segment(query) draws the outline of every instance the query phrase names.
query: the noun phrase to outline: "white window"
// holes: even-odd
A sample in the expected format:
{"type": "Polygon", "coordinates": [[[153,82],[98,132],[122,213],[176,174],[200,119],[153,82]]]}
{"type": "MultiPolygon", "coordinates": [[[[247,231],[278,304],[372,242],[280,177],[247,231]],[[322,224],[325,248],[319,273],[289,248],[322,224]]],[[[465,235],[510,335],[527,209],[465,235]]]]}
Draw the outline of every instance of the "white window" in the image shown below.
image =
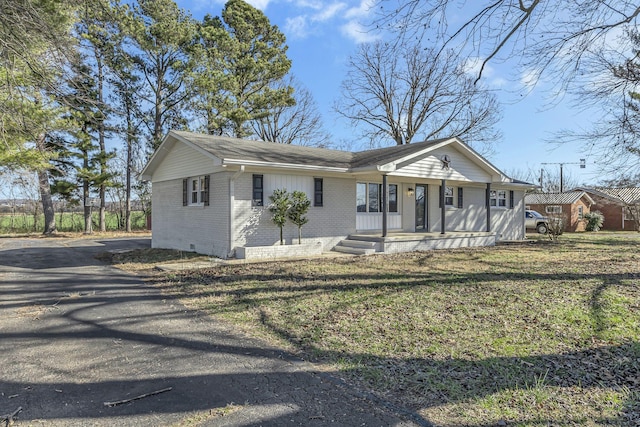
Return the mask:
{"type": "Polygon", "coordinates": [[[578,206],[578,219],[581,220],[584,218],[583,206],[578,206]]]}
{"type": "Polygon", "coordinates": [[[558,214],[562,213],[562,207],[558,205],[553,205],[551,206],[546,206],[545,208],[545,212],[549,214],[558,214]]]}
{"type": "Polygon", "coordinates": [[[189,205],[194,206],[199,206],[204,205],[205,197],[205,178],[206,177],[202,176],[197,177],[189,178],[188,186],[189,190],[189,205]]]}
{"type": "MultiPolygon", "coordinates": [[[[382,184],[376,183],[368,183],[358,182],[356,189],[356,198],[357,212],[367,212],[374,213],[383,211],[382,201],[382,197],[381,197],[383,190],[382,184]]],[[[398,213],[397,193],[398,186],[395,184],[388,184],[389,191],[388,212],[393,213],[398,213]]]]}
{"type": "Polygon", "coordinates": [[[493,207],[506,207],[507,205],[507,194],[506,190],[492,190],[490,193],[490,206],[493,207]]]}
{"type": "Polygon", "coordinates": [[[444,196],[445,202],[445,206],[454,206],[454,187],[446,186],[445,189],[444,196]]]}

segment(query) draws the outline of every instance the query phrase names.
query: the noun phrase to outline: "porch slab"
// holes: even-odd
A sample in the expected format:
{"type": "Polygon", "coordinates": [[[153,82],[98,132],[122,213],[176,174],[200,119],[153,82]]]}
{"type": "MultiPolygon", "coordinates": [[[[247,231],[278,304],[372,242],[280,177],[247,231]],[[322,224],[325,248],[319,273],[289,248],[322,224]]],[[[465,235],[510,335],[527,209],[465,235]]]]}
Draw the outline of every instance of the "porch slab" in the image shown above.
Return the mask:
{"type": "Polygon", "coordinates": [[[376,252],[391,254],[396,253],[433,250],[446,249],[454,249],[468,247],[495,246],[497,233],[493,232],[455,232],[439,233],[427,233],[391,232],[386,237],[382,237],[379,233],[358,233],[350,235],[348,239],[366,241],[375,243],[376,252]]]}

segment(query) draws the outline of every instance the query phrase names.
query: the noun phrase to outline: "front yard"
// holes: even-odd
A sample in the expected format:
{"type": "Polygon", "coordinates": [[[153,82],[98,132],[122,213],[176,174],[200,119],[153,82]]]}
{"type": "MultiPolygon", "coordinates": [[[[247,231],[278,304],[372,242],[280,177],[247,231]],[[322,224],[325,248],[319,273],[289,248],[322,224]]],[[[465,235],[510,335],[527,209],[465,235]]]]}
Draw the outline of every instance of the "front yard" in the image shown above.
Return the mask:
{"type": "Polygon", "coordinates": [[[557,244],[545,242],[487,248],[362,257],[221,266],[215,268],[157,275],[152,278],[167,292],[183,299],[185,303],[236,324],[239,328],[316,361],[358,387],[413,410],[437,425],[640,425],[640,235],[600,234],[563,235],[557,244]]]}

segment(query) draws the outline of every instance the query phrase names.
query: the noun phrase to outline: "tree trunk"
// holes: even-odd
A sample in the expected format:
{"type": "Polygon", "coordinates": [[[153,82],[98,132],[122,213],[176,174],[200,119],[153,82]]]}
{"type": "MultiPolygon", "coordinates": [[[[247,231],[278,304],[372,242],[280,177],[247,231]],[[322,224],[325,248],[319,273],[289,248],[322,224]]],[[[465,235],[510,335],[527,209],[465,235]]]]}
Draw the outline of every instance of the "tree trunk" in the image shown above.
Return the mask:
{"type": "Polygon", "coordinates": [[[132,178],[131,175],[133,159],[133,129],[131,117],[132,112],[129,104],[127,102],[127,132],[126,141],[127,145],[126,166],[126,181],[125,204],[125,228],[127,233],[131,232],[131,182],[132,178]]]}
{"type": "Polygon", "coordinates": [[[89,186],[89,182],[85,179],[83,182],[83,189],[84,211],[84,234],[92,234],[92,207],[90,197],[89,186]]]}
{"type": "Polygon", "coordinates": [[[55,234],[56,232],[55,214],[54,209],[49,180],[49,176],[47,170],[39,170],[37,173],[38,177],[39,189],[44,215],[44,227],[43,234],[48,235],[55,234]]]}
{"type": "MultiPolygon", "coordinates": [[[[48,170],[44,169],[37,170],[39,191],[44,213],[44,227],[43,234],[47,235],[56,234],[55,214],[51,192],[48,170]]],[[[36,139],[36,146],[39,151],[44,154],[47,150],[45,142],[45,135],[43,134],[36,139]]]]}
{"type": "MultiPolygon", "coordinates": [[[[104,116],[101,116],[98,125],[98,136],[100,152],[100,168],[101,182],[99,188],[100,207],[99,210],[99,227],[101,232],[106,232],[106,186],[104,182],[104,178],[107,173],[107,155],[105,141],[105,133],[104,116]]],[[[104,79],[102,58],[101,57],[97,50],[95,54],[96,58],[98,75],[98,99],[100,108],[104,110],[105,109],[103,89],[103,83],[104,79]]]]}

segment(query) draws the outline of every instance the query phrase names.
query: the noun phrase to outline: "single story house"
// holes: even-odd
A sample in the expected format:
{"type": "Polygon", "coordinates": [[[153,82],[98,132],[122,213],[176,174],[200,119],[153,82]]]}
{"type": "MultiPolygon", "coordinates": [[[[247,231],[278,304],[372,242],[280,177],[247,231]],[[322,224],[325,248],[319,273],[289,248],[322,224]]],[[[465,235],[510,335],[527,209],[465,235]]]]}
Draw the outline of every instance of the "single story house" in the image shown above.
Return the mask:
{"type": "Polygon", "coordinates": [[[193,251],[222,258],[261,258],[313,254],[331,250],[364,254],[379,252],[389,253],[452,247],[492,245],[498,240],[517,240],[525,238],[524,217],[524,193],[535,185],[511,179],[457,137],[356,152],[245,140],[180,131],[170,131],[141,173],[142,179],[152,182],[153,247],[193,251]],[[279,246],[279,228],[272,222],[269,210],[269,198],[276,189],[305,192],[312,203],[307,214],[308,222],[302,229],[303,245],[297,245],[297,227],[289,223],[284,226],[286,246],[279,246]]]}
{"type": "Polygon", "coordinates": [[[559,193],[530,193],[525,196],[525,202],[527,210],[534,210],[546,216],[555,217],[560,217],[564,219],[564,231],[576,232],[585,231],[586,221],[583,216],[591,211],[591,206],[595,204],[594,200],[584,191],[570,191],[559,193]]]}
{"type": "Polygon", "coordinates": [[[597,210],[601,212],[604,217],[603,230],[620,231],[625,230],[640,231],[640,187],[613,188],[609,187],[604,187],[588,188],[586,187],[578,189],[589,194],[597,205],[597,210]]]}

